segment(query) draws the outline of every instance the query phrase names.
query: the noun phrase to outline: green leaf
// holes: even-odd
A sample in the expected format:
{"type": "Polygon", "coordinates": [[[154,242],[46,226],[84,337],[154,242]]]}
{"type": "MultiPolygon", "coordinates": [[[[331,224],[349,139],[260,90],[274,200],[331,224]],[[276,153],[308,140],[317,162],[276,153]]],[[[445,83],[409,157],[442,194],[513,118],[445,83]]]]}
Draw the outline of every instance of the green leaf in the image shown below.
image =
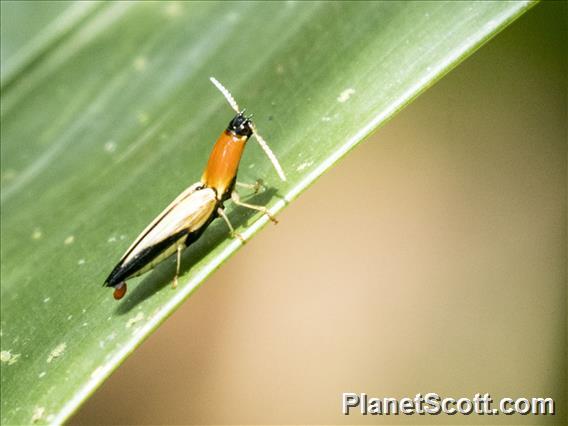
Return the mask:
{"type": "MultiPolygon", "coordinates": [[[[129,282],[129,293],[119,303],[100,285],[133,239],[179,192],[199,179],[212,145],[232,117],[232,111],[208,79],[213,74],[230,89],[240,105],[255,113],[255,123],[282,163],[289,180],[281,182],[258,145],[251,141],[242,161],[239,179],[247,183],[262,177],[269,189],[248,199],[278,212],[361,140],[532,4],[527,2],[237,3],[95,3],[91,5],[47,3],[30,26],[24,25],[30,4],[2,2],[1,189],[2,214],[1,241],[2,423],[62,423],[80,404],[207,276],[242,245],[229,237],[223,221],[215,221],[200,240],[185,252],[179,288],[170,287],[176,263],[169,259],[150,273],[129,282]]],[[[228,215],[243,235],[249,238],[267,222],[266,217],[229,207],[228,215]]]]}

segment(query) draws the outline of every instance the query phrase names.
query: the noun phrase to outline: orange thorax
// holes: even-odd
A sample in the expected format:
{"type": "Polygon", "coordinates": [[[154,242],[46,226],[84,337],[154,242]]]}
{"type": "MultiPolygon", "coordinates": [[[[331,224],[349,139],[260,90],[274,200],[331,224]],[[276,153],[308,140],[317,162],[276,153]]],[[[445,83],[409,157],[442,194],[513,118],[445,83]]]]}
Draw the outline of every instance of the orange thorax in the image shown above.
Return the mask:
{"type": "Polygon", "coordinates": [[[225,130],[221,135],[215,144],[208,161],[207,166],[202,176],[201,181],[205,186],[215,189],[217,193],[217,198],[221,199],[233,182],[237,174],[238,168],[245,144],[248,138],[245,136],[240,137],[235,135],[229,131],[225,130]]]}

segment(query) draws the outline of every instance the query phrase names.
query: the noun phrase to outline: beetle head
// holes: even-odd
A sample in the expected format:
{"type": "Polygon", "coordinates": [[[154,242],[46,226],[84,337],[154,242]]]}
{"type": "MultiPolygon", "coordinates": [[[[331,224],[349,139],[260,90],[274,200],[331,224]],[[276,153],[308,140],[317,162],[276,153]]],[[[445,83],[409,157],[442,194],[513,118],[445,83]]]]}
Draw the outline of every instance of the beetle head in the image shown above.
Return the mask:
{"type": "Polygon", "coordinates": [[[252,122],[251,120],[252,116],[247,117],[244,115],[244,111],[237,114],[231,121],[228,126],[228,130],[232,132],[238,136],[245,137],[250,137],[253,132],[252,122]]]}

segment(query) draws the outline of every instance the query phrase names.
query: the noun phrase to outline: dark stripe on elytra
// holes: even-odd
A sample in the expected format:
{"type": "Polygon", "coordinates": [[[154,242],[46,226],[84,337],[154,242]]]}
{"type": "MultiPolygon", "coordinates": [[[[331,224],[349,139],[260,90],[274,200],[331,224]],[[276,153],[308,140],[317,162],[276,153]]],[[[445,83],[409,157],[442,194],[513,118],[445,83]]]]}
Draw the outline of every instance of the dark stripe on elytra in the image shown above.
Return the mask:
{"type": "Polygon", "coordinates": [[[126,264],[121,264],[117,265],[106,280],[105,282],[105,286],[112,287],[118,284],[137,272],[157,257],[164,251],[184,235],[188,233],[186,229],[177,233],[172,235],[156,244],[142,250],[139,254],[126,264]]]}
{"type": "Polygon", "coordinates": [[[177,233],[154,245],[143,250],[133,259],[126,265],[119,263],[112,271],[109,276],[105,281],[104,286],[108,287],[112,287],[118,284],[137,272],[157,257],[172,244],[187,233],[187,237],[184,243],[186,247],[198,240],[209,225],[214,219],[218,217],[217,208],[222,205],[222,202],[218,202],[209,218],[199,229],[189,233],[185,230],[177,233]]]}

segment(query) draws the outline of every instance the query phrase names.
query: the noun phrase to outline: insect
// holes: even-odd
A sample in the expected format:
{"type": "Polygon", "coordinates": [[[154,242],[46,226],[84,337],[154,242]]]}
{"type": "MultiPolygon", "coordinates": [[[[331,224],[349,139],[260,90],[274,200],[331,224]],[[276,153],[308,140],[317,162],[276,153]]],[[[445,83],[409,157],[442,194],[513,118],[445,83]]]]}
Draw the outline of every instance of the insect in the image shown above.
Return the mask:
{"type": "Polygon", "coordinates": [[[236,232],[224,210],[224,203],[230,199],[237,205],[265,213],[274,223],[278,223],[265,207],[242,202],[236,190],[237,186],[258,190],[259,182],[255,185],[237,182],[236,178],[240,161],[247,141],[253,135],[272,163],[281,179],[285,181],[286,177],[277,159],[265,141],[258,133],[252,121],[252,116],[245,116],[228,90],[212,76],[211,81],[224,96],[236,114],[214,145],[206,167],[200,181],[187,188],[146,227],[127,250],[105,281],[104,286],[114,288],[113,296],[117,301],[125,295],[127,289],[126,280],[142,274],[152,269],[159,263],[177,253],[176,272],[173,281],[173,287],[177,287],[182,250],[196,241],[215,218],[221,217],[228,226],[231,236],[244,240],[242,236],[236,232]]]}

